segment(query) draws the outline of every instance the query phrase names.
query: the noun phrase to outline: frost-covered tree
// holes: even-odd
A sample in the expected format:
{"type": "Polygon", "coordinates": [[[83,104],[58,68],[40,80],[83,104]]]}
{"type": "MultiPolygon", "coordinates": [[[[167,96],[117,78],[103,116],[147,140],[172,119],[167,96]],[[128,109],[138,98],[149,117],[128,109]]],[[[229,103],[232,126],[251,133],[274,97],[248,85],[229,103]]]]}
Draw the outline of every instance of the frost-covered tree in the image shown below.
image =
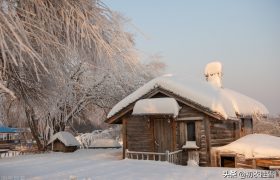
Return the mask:
{"type": "Polygon", "coordinates": [[[142,85],[155,76],[155,70],[147,67],[139,63],[132,68],[128,67],[128,64],[121,63],[121,61],[115,65],[114,69],[108,69],[92,67],[88,64],[79,64],[73,74],[69,76],[67,86],[63,86],[56,90],[57,94],[56,96],[51,96],[48,107],[52,107],[48,112],[47,118],[46,123],[46,127],[56,132],[64,130],[65,126],[69,125],[73,126],[73,123],[82,122],[86,120],[90,121],[92,125],[99,128],[103,126],[103,122],[106,117],[106,115],[113,105],[142,85]]]}
{"type": "Polygon", "coordinates": [[[46,127],[45,119],[48,116],[55,121],[56,126],[59,118],[65,122],[85,105],[82,102],[89,89],[83,88],[75,82],[76,75],[71,76],[78,64],[86,64],[107,69],[114,69],[115,63],[120,61],[125,64],[129,64],[133,67],[136,61],[133,51],[133,41],[130,34],[123,30],[121,17],[112,11],[98,0],[36,0],[32,1],[26,0],[0,0],[0,86],[1,94],[5,94],[10,100],[15,101],[17,105],[21,106],[25,113],[27,122],[36,141],[39,149],[43,148],[40,139],[41,131],[46,127]],[[58,115],[57,111],[64,111],[64,116],[53,119],[53,115],[58,115]],[[52,101],[53,97],[59,97],[58,91],[60,91],[62,96],[68,96],[64,98],[58,98],[58,102],[52,101]],[[56,104],[49,107],[50,102],[56,104]]]}

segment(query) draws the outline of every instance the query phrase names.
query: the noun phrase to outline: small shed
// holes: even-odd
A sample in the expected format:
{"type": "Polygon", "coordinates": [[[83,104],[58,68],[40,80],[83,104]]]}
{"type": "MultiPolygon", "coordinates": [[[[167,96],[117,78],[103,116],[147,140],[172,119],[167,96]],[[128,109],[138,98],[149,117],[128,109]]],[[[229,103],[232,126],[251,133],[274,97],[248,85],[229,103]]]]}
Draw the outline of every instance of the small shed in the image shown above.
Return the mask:
{"type": "Polygon", "coordinates": [[[68,132],[62,131],[53,135],[50,139],[48,143],[48,149],[50,149],[54,151],[61,152],[73,152],[77,150],[80,146],[80,144],[72,134],[68,132]]]}
{"type": "Polygon", "coordinates": [[[212,162],[212,166],[219,167],[243,168],[266,169],[271,169],[280,168],[280,137],[273,136],[264,134],[249,134],[227,145],[219,147],[212,148],[211,153],[212,162]]]}

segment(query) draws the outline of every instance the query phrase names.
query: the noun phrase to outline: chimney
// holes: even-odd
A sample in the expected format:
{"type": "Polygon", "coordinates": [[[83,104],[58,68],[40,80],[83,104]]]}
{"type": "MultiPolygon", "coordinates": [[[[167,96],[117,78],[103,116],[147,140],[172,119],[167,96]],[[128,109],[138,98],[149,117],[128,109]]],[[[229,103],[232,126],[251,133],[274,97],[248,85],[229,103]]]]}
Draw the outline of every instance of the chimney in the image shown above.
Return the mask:
{"type": "Polygon", "coordinates": [[[222,69],[222,64],[220,62],[216,61],[214,62],[208,63],[205,68],[204,74],[207,81],[213,85],[220,88],[222,87],[222,74],[223,76],[222,69]]]}

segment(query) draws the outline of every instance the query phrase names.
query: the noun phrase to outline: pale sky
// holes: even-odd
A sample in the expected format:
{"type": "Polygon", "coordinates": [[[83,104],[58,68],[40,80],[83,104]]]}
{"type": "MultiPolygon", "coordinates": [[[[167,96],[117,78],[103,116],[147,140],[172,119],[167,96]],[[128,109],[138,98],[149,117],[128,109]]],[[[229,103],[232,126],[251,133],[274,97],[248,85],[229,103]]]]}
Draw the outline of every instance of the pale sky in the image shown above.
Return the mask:
{"type": "Polygon", "coordinates": [[[187,76],[197,78],[203,78],[203,73],[205,65],[209,62],[216,60],[222,62],[224,75],[223,82],[223,86],[240,92],[261,102],[267,107],[271,114],[280,114],[280,4],[280,0],[192,0],[194,1],[182,0],[167,1],[161,0],[103,0],[111,9],[119,12],[131,21],[140,31],[140,33],[131,26],[127,27],[129,31],[135,33],[136,46],[141,53],[146,55],[161,54],[163,63],[164,61],[168,66],[166,72],[183,76],[187,76]]]}

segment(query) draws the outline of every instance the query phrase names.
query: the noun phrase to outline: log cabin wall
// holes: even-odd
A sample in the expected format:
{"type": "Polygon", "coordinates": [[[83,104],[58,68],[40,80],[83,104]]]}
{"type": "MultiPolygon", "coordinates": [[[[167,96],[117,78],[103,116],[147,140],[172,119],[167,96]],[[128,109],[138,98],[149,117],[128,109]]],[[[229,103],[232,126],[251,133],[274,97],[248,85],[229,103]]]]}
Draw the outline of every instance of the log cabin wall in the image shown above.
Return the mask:
{"type": "MultiPolygon", "coordinates": [[[[202,166],[206,166],[208,162],[209,155],[207,152],[207,146],[205,130],[204,121],[207,115],[192,108],[184,104],[180,103],[179,104],[181,108],[180,112],[177,118],[177,149],[182,149],[182,146],[186,144],[187,138],[187,134],[186,123],[193,121],[195,124],[195,131],[196,143],[198,147],[201,147],[198,149],[199,153],[199,165],[202,166]],[[192,117],[201,117],[201,119],[195,119],[191,120],[192,117]]],[[[188,157],[186,152],[184,152],[182,158],[183,165],[186,165],[188,157]]]]}
{"type": "Polygon", "coordinates": [[[254,119],[250,118],[246,117],[248,118],[241,118],[241,137],[245,136],[249,134],[252,134],[253,132],[253,120],[254,119]]]}
{"type": "Polygon", "coordinates": [[[234,121],[226,120],[223,121],[219,120],[215,120],[214,118],[210,118],[209,120],[210,124],[210,146],[213,147],[221,146],[226,145],[236,140],[236,129],[239,123],[238,121],[234,121]]]}
{"type": "Polygon", "coordinates": [[[153,124],[148,117],[142,116],[135,116],[129,115],[126,121],[126,130],[124,135],[126,140],[125,147],[131,151],[132,151],[153,152],[154,150],[153,128],[153,124]]]}
{"type": "MultiPolygon", "coordinates": [[[[211,157],[210,152],[212,147],[220,146],[228,144],[239,138],[240,131],[239,127],[241,123],[239,121],[225,120],[218,120],[214,118],[207,115],[206,114],[186,105],[181,103],[178,104],[182,107],[179,114],[177,118],[177,149],[181,149],[184,144],[185,144],[187,139],[186,134],[187,134],[186,123],[191,121],[195,122],[195,129],[196,143],[199,148],[199,166],[210,166],[211,162],[211,157]],[[194,119],[197,117],[201,117],[201,119],[194,119]],[[190,120],[193,116],[194,120],[190,120]]],[[[182,163],[186,165],[187,158],[186,153],[184,153],[182,163]]]]}

